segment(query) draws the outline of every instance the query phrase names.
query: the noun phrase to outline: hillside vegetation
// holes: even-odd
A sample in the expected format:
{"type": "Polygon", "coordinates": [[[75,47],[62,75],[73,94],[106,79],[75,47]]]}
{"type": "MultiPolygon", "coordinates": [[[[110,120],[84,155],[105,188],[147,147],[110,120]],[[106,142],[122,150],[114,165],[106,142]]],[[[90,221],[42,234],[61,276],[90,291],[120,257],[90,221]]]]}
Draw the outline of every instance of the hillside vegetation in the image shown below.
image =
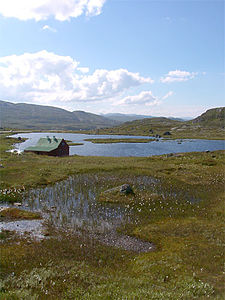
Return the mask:
{"type": "Polygon", "coordinates": [[[3,128],[28,129],[35,130],[73,130],[86,129],[86,130],[103,127],[116,125],[119,122],[114,121],[98,115],[81,111],[70,112],[66,110],[54,107],[28,104],[20,103],[16,104],[4,101],[0,101],[0,127],[3,128]]]}
{"type": "Polygon", "coordinates": [[[172,120],[164,117],[136,120],[131,122],[127,122],[112,128],[108,128],[99,130],[95,133],[102,134],[125,134],[136,135],[153,136],[157,135],[164,136],[165,132],[170,132],[169,138],[195,138],[218,139],[224,139],[225,112],[225,107],[219,108],[211,109],[207,111],[200,116],[190,121],[186,121],[172,120]]]}
{"type": "Polygon", "coordinates": [[[225,107],[219,107],[221,108],[216,108],[207,110],[207,111],[198,117],[191,121],[189,121],[189,123],[194,124],[199,124],[203,126],[219,128],[224,128],[225,124],[225,107]]]}

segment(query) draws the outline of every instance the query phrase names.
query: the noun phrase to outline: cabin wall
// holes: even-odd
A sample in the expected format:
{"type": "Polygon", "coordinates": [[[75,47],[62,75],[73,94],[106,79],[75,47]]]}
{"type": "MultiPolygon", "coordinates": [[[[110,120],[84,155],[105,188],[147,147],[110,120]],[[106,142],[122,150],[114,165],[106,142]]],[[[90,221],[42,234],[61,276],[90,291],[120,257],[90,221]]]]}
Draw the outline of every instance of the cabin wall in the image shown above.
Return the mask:
{"type": "Polygon", "coordinates": [[[58,148],[50,152],[49,151],[47,155],[52,156],[59,156],[61,157],[70,155],[69,154],[69,146],[66,144],[63,146],[60,144],[58,148]]]}

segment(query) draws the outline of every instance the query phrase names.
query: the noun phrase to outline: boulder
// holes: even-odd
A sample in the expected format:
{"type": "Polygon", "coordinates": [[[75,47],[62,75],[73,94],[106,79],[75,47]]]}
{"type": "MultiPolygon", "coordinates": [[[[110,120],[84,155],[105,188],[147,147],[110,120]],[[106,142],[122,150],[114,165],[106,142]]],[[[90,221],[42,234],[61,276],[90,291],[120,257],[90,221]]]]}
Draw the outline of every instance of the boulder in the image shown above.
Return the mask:
{"type": "Polygon", "coordinates": [[[165,131],[163,135],[170,135],[172,134],[168,131],[166,131],[166,133],[165,131]]]}
{"type": "Polygon", "coordinates": [[[129,184],[123,184],[120,188],[120,193],[127,194],[134,194],[133,190],[129,184]]]}

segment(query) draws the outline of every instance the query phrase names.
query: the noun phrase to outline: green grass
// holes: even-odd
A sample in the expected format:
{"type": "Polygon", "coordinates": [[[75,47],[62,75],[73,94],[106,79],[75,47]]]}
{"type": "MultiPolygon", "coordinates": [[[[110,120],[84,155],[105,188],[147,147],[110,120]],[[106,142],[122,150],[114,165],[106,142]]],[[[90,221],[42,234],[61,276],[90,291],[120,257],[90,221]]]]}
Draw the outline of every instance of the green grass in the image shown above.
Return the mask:
{"type": "Polygon", "coordinates": [[[148,143],[154,141],[154,139],[134,139],[130,138],[122,139],[113,139],[111,138],[107,139],[103,139],[99,138],[101,139],[85,139],[85,141],[89,141],[93,143],[100,144],[106,144],[110,143],[108,144],[115,143],[148,143]]]}
{"type": "Polygon", "coordinates": [[[84,144],[82,143],[77,143],[73,142],[70,140],[66,140],[67,144],[70,146],[79,146],[84,144]]]}
{"type": "Polygon", "coordinates": [[[7,208],[5,209],[0,211],[0,221],[9,220],[25,220],[40,219],[41,217],[40,213],[34,212],[29,211],[16,208],[7,208]]]}
{"type": "Polygon", "coordinates": [[[156,247],[153,252],[138,254],[102,245],[86,236],[77,237],[70,233],[58,231],[54,228],[49,228],[49,238],[40,242],[27,240],[16,236],[9,238],[4,233],[0,245],[0,299],[172,299],[224,299],[224,245],[225,241],[224,226],[224,161],[225,151],[205,153],[188,153],[169,157],[165,155],[152,157],[132,158],[82,157],[78,156],[62,158],[39,156],[28,154],[18,156],[3,152],[10,147],[12,141],[1,135],[1,162],[5,168],[0,169],[2,189],[13,190],[51,184],[74,174],[97,174],[103,191],[123,183],[131,184],[136,195],[128,201],[118,200],[131,207],[138,221],[118,229],[119,232],[126,233],[154,243],[156,247]],[[144,183],[143,189],[135,185],[140,176],[153,177],[160,184],[154,188],[144,183]],[[194,202],[186,201],[191,198],[194,202]]]}

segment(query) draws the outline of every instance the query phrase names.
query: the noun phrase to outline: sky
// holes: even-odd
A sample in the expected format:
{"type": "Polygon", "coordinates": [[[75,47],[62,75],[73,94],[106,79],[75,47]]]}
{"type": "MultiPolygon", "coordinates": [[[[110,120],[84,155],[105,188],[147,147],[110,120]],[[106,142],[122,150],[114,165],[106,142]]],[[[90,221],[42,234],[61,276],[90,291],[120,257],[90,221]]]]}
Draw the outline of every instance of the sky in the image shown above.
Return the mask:
{"type": "Polygon", "coordinates": [[[72,111],[81,110],[98,114],[111,113],[141,114],[154,116],[195,117],[210,108],[224,106],[225,100],[224,40],[224,0],[218,0],[154,0],[0,0],[0,99],[15,103],[26,103],[55,106],[72,111]]]}

